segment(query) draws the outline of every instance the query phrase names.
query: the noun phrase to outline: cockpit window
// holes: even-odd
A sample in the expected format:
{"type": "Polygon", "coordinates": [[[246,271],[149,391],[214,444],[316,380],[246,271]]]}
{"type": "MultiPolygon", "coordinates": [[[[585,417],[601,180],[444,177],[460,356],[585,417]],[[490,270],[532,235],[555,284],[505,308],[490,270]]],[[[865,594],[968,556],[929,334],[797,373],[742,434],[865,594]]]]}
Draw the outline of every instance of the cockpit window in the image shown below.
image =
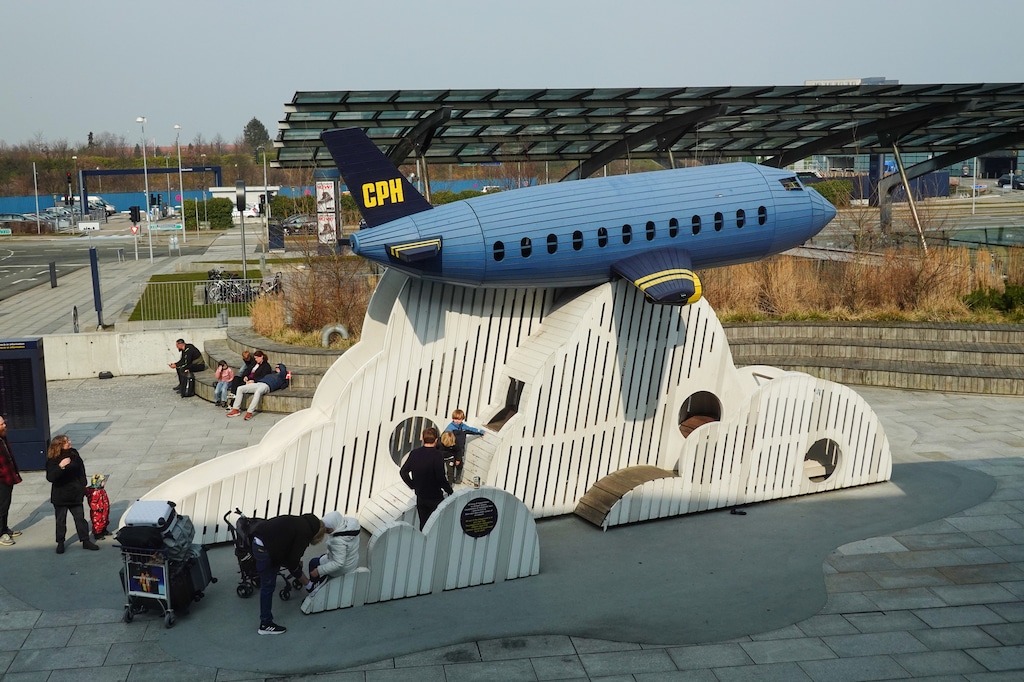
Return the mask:
{"type": "Polygon", "coordinates": [[[798,178],[795,176],[780,179],[780,182],[786,191],[801,191],[804,189],[798,178]]]}

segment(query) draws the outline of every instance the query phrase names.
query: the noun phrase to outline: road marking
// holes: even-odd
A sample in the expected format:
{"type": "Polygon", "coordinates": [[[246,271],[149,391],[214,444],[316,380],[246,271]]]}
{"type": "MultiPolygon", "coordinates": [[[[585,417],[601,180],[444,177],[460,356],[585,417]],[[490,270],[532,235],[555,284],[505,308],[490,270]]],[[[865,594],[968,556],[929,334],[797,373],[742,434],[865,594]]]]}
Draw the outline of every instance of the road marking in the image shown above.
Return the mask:
{"type": "Polygon", "coordinates": [[[16,280],[11,283],[11,285],[15,285],[22,282],[36,281],[37,278],[33,277],[33,278],[22,279],[16,280]]]}

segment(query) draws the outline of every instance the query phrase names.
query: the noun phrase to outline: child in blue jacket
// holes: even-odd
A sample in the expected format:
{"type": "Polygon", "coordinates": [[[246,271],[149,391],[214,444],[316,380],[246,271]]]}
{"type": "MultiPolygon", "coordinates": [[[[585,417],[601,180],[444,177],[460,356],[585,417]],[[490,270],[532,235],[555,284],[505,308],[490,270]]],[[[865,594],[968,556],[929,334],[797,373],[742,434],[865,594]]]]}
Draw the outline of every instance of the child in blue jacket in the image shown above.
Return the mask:
{"type": "Polygon", "coordinates": [[[478,428],[473,427],[465,423],[465,413],[462,409],[457,409],[452,412],[452,421],[444,430],[453,432],[456,440],[455,445],[452,449],[455,455],[455,483],[461,483],[463,470],[466,439],[467,434],[483,436],[485,432],[478,428]]]}

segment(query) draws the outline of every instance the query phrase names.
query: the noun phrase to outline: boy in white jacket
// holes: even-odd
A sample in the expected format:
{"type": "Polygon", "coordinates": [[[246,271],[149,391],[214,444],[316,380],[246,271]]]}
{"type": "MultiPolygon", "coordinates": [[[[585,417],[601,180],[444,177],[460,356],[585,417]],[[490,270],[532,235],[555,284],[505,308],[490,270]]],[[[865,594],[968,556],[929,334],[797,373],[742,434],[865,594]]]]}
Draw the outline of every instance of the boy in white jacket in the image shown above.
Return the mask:
{"type": "Polygon", "coordinates": [[[358,520],[352,517],[346,517],[335,510],[324,515],[322,520],[326,529],[326,543],[327,553],[310,559],[308,575],[311,579],[306,591],[312,593],[317,585],[323,583],[330,577],[336,577],[353,571],[359,566],[359,544],[360,526],[358,520]]]}

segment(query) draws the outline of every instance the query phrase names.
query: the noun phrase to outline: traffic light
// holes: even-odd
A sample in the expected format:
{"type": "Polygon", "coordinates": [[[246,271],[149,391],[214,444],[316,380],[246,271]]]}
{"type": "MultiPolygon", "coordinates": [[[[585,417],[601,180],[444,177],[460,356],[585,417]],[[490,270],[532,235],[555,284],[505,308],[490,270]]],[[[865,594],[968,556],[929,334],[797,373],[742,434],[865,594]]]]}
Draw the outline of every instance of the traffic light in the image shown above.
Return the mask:
{"type": "Polygon", "coordinates": [[[150,194],[149,197],[149,208],[156,206],[156,198],[154,194],[150,194]]]}
{"type": "Polygon", "coordinates": [[[130,218],[133,223],[140,223],[140,206],[130,206],[130,218]]]}
{"type": "Polygon", "coordinates": [[[162,195],[158,194],[156,196],[156,204],[159,208],[162,204],[162,195]]]}

